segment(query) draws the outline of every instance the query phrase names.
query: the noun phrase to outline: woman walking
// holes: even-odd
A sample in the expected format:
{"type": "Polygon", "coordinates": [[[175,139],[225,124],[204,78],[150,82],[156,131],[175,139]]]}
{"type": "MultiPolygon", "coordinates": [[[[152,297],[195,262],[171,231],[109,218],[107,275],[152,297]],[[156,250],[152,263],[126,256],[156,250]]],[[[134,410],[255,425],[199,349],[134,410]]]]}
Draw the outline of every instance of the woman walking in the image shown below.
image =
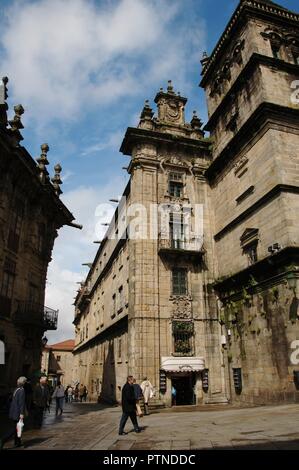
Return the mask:
{"type": "Polygon", "coordinates": [[[21,438],[18,434],[17,429],[17,423],[20,421],[22,424],[24,419],[26,408],[25,397],[25,393],[24,386],[27,380],[26,377],[19,377],[17,381],[17,387],[13,394],[9,412],[9,417],[11,421],[11,428],[7,434],[0,440],[0,450],[2,450],[4,444],[14,435],[14,441],[15,447],[21,447],[22,445],[21,438]]]}
{"type": "Polygon", "coordinates": [[[147,415],[149,414],[149,403],[150,399],[154,396],[154,388],[150,381],[149,381],[146,376],[143,381],[140,385],[143,393],[144,403],[144,414],[147,415]]]}
{"type": "Polygon", "coordinates": [[[55,398],[56,400],[56,415],[57,417],[58,413],[60,409],[60,415],[62,415],[63,411],[64,399],[65,395],[65,391],[63,386],[59,380],[57,383],[57,385],[52,396],[52,398],[55,398]]]}

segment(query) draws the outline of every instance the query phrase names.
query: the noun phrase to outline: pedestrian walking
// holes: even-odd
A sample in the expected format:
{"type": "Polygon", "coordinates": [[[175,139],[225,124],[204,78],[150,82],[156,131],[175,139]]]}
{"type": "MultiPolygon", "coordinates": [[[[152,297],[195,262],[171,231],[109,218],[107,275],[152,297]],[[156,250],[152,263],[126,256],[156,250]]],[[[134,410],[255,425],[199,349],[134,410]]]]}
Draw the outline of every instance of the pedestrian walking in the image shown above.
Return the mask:
{"type": "Polygon", "coordinates": [[[73,388],[69,385],[67,389],[68,403],[72,403],[73,397],[73,388]]]}
{"type": "Polygon", "coordinates": [[[79,388],[79,392],[80,402],[82,402],[84,395],[85,388],[83,384],[81,384],[79,388]]]}
{"type": "Polygon", "coordinates": [[[78,402],[79,398],[79,388],[78,383],[75,388],[74,395],[75,402],[78,402]]]}
{"type": "Polygon", "coordinates": [[[39,382],[34,389],[33,397],[34,411],[34,423],[36,428],[41,428],[43,421],[44,412],[49,406],[50,397],[49,390],[47,383],[47,377],[42,376],[39,382]]]}
{"type": "Polygon", "coordinates": [[[17,423],[19,422],[23,423],[25,415],[26,409],[26,400],[24,386],[27,380],[24,376],[18,378],[17,383],[17,387],[14,392],[12,398],[9,411],[9,417],[11,421],[11,425],[9,430],[0,440],[0,450],[2,450],[5,443],[14,437],[14,447],[21,447],[22,445],[21,436],[18,435],[17,428],[17,423]]]}
{"type": "Polygon", "coordinates": [[[119,426],[119,435],[128,434],[124,430],[127,421],[130,416],[130,418],[134,427],[134,431],[137,433],[142,432],[138,425],[136,413],[136,401],[134,389],[133,384],[133,376],[128,376],[126,384],[122,387],[122,415],[119,426]]]}
{"type": "Polygon", "coordinates": [[[137,416],[142,417],[143,415],[140,405],[140,401],[143,397],[143,393],[141,388],[139,384],[137,383],[135,377],[133,380],[133,386],[135,395],[136,403],[137,416]]]}
{"type": "Polygon", "coordinates": [[[84,387],[83,394],[83,400],[86,402],[87,397],[88,393],[87,387],[84,385],[83,389],[84,387]]]}
{"type": "Polygon", "coordinates": [[[60,381],[59,382],[58,380],[57,385],[53,393],[52,398],[55,398],[56,402],[56,416],[57,416],[59,411],[60,411],[60,415],[62,415],[63,411],[64,402],[65,392],[64,388],[60,381]]]}
{"type": "Polygon", "coordinates": [[[172,392],[172,406],[176,406],[176,396],[177,392],[175,387],[172,384],[171,394],[172,392]]]}
{"type": "Polygon", "coordinates": [[[144,400],[144,413],[145,415],[149,415],[149,404],[150,400],[154,395],[154,388],[149,380],[148,380],[146,376],[140,386],[141,386],[142,391],[144,400]]]}

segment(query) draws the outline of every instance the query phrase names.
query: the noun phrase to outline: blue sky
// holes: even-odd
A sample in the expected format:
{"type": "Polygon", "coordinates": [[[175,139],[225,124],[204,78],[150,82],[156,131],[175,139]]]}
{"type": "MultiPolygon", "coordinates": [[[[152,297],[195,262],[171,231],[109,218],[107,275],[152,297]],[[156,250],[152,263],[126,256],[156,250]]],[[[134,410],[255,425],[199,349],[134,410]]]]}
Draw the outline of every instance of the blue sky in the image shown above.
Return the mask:
{"type": "MultiPolygon", "coordinates": [[[[0,0],[0,38],[1,74],[9,76],[9,113],[13,115],[13,104],[22,103],[26,111],[23,117],[23,144],[34,157],[38,157],[43,141],[49,144],[49,172],[53,173],[53,165],[59,161],[63,168],[63,200],[84,228],[82,232],[69,228],[62,229],[56,243],[48,275],[46,304],[51,307],[60,309],[59,330],[48,335],[51,342],[72,336],[73,300],[77,287],[76,282],[82,280],[87,272],[80,263],[92,260],[96,250],[93,240],[101,235],[94,232],[99,218],[95,216],[96,207],[121,194],[128,177],[122,168],[129,160],[118,152],[126,127],[136,125],[145,99],[149,99],[153,106],[153,98],[160,87],[166,87],[168,79],[172,79],[175,89],[188,98],[186,117],[190,119],[193,109],[197,110],[200,117],[206,121],[205,93],[197,86],[200,80],[200,59],[204,50],[211,52],[231,15],[238,4],[237,0],[0,0]]],[[[281,0],[281,6],[298,11],[298,0],[281,0]]]]}

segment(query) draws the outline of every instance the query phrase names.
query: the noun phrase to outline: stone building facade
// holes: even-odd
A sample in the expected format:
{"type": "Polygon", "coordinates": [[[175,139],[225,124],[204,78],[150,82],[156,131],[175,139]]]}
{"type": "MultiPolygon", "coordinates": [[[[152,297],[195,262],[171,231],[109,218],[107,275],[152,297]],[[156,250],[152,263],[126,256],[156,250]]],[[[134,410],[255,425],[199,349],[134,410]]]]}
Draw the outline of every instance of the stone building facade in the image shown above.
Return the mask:
{"type": "Polygon", "coordinates": [[[51,253],[58,229],[64,225],[72,225],[73,216],[60,200],[60,165],[55,165],[55,174],[51,181],[46,166],[48,165],[47,154],[49,148],[46,143],[41,146],[41,154],[36,163],[24,147],[19,144],[23,138],[19,130],[23,128],[21,118],[24,110],[21,105],[15,106],[15,116],[11,121],[7,120],[7,79],[3,78],[0,87],[0,285],[0,340],[4,343],[5,353],[5,364],[0,365],[0,397],[5,395],[15,386],[16,378],[21,375],[32,378],[40,369],[42,346],[42,338],[45,331],[56,329],[58,311],[44,306],[45,287],[48,263],[51,259],[51,253]]]}
{"type": "Polygon", "coordinates": [[[187,99],[174,92],[171,83],[156,95],[157,118],[147,102],[142,112],[138,128],[128,128],[120,151],[132,157],[128,169],[130,180],[112,222],[76,300],[76,345],[74,351],[78,377],[88,384],[94,396],[114,401],[120,399],[120,389],[129,371],[140,381],[146,374],[156,387],[159,399],[167,405],[171,405],[171,385],[177,389],[177,404],[228,402],[264,403],[298,400],[299,376],[298,257],[299,235],[298,208],[299,97],[294,90],[299,76],[299,16],[272,2],[242,0],[238,6],[210,57],[204,54],[201,85],[206,91],[209,119],[205,128],[211,135],[205,139],[200,120],[195,113],[190,123],[185,123],[184,110],[187,99]],[[157,217],[153,216],[157,203],[159,208],[157,217]],[[127,224],[121,223],[125,212],[127,224]]]}
{"type": "Polygon", "coordinates": [[[75,341],[72,339],[49,345],[45,346],[42,354],[41,367],[41,372],[48,376],[48,382],[55,386],[58,380],[66,387],[69,385],[73,385],[73,350],[75,341]]]}

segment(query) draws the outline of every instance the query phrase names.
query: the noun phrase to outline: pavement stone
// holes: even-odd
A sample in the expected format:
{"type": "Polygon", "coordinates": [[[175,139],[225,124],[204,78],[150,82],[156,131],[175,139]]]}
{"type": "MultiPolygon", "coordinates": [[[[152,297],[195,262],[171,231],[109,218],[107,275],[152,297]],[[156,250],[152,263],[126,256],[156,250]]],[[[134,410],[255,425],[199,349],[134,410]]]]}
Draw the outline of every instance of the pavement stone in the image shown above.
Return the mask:
{"type": "Polygon", "coordinates": [[[299,439],[298,422],[299,404],[287,405],[244,408],[237,409],[229,406],[223,407],[210,407],[208,411],[194,407],[187,407],[185,411],[181,409],[176,413],[175,409],[163,410],[143,418],[139,423],[142,429],[140,434],[133,433],[132,425],[128,423],[126,429],[129,433],[124,436],[118,436],[118,428],[121,412],[120,407],[110,407],[94,404],[78,404],[66,405],[65,412],[62,417],[56,418],[53,410],[45,416],[44,426],[39,430],[27,430],[23,437],[25,449],[48,450],[64,449],[69,450],[77,449],[108,450],[197,450],[208,449],[213,450],[228,449],[273,450],[299,450],[299,439]]]}

